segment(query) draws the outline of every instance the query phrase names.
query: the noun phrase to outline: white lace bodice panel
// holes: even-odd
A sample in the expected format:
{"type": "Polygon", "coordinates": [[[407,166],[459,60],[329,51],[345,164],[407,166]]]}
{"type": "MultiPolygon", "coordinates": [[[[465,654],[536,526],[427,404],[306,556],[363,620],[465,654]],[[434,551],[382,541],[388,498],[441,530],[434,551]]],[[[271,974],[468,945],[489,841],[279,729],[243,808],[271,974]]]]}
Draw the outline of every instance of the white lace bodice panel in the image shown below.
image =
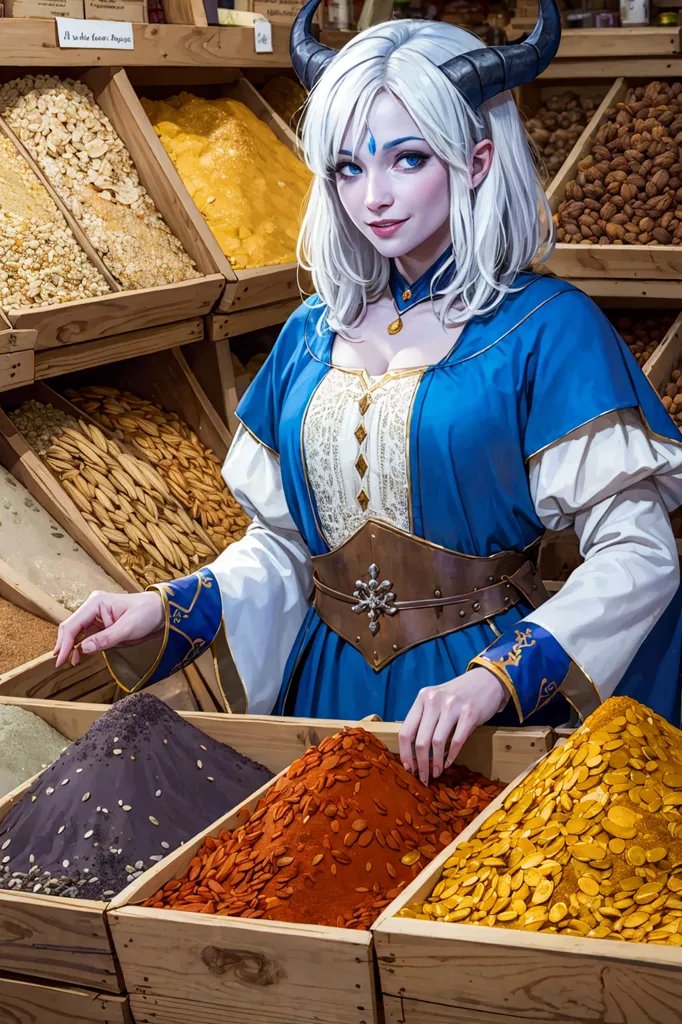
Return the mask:
{"type": "Polygon", "coordinates": [[[378,377],[371,377],[364,372],[331,368],[318,386],[310,402],[303,425],[303,445],[308,481],[315,498],[322,532],[331,549],[338,547],[369,519],[377,519],[405,531],[410,531],[409,439],[410,413],[422,374],[420,370],[397,371],[378,377]]]}

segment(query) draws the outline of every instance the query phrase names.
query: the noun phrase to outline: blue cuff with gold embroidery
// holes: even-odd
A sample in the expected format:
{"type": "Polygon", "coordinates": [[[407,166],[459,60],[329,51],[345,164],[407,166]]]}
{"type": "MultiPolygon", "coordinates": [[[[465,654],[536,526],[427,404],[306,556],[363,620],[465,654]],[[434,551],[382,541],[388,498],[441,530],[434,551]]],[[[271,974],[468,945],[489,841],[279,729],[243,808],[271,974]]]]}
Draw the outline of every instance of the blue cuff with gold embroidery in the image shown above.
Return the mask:
{"type": "Polygon", "coordinates": [[[202,568],[192,575],[169,582],[152,585],[148,590],[157,590],[162,598],[165,614],[165,627],[163,637],[151,640],[141,645],[104,652],[112,675],[121,688],[128,692],[133,692],[162,680],[192,663],[211,646],[220,628],[223,616],[221,592],[217,581],[210,569],[202,568]]]}
{"type": "Polygon", "coordinates": [[[540,709],[559,692],[576,709],[581,718],[587,717],[600,703],[600,696],[591,680],[572,659],[552,634],[537,624],[525,620],[497,639],[484,651],[470,662],[469,668],[476,666],[485,667],[496,675],[512,698],[521,722],[540,709]]]}

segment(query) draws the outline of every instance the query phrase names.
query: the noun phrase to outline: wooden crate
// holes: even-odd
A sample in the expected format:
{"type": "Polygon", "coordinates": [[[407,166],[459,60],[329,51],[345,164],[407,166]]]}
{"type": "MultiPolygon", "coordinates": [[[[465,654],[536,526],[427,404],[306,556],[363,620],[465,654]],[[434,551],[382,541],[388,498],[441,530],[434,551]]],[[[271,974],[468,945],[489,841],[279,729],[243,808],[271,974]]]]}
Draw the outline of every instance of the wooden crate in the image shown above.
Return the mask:
{"type": "MultiPolygon", "coordinates": [[[[126,101],[126,90],[131,91],[124,70],[97,68],[76,75],[91,88],[97,102],[123,140],[135,164],[142,182],[171,230],[194,261],[202,276],[196,279],[154,288],[126,291],[114,280],[80,227],[28,152],[4,122],[0,126],[27,160],[61,210],[81,247],[104,275],[112,291],[106,296],[78,300],[55,306],[26,308],[6,314],[13,328],[37,330],[36,349],[57,347],[183,320],[209,313],[218,302],[225,289],[226,282],[202,236],[196,232],[182,202],[150,149],[126,101]]],[[[3,78],[11,77],[11,69],[3,69],[3,78]]]]}
{"type": "Polygon", "coordinates": [[[85,18],[93,20],[108,20],[141,23],[147,23],[147,10],[145,0],[84,0],[85,18]]]}
{"type": "Polygon", "coordinates": [[[663,397],[665,387],[670,381],[672,372],[676,369],[682,368],[682,312],[673,324],[662,343],[652,355],[643,368],[645,375],[659,395],[663,397]]]}
{"type": "MultiPolygon", "coordinates": [[[[682,276],[682,246],[664,245],[655,246],[641,245],[590,245],[557,243],[554,253],[546,265],[559,276],[574,279],[588,278],[653,279],[679,280],[682,276]]],[[[629,87],[640,82],[619,77],[609,90],[597,111],[547,190],[548,199],[553,214],[564,197],[566,184],[575,178],[579,162],[591,152],[596,132],[607,119],[607,111],[624,98],[629,87]]]]}
{"type": "MultiPolygon", "coordinates": [[[[297,263],[246,270],[233,270],[196,206],[193,202],[132,89],[133,95],[127,94],[130,109],[136,121],[145,121],[141,128],[149,148],[187,207],[196,231],[206,238],[221,271],[233,284],[227,289],[222,301],[213,312],[217,314],[240,311],[300,297],[297,263]]],[[[148,72],[132,73],[131,78],[139,95],[170,96],[180,88],[203,95],[226,96],[244,103],[252,112],[269,126],[277,138],[293,152],[298,153],[295,134],[272,109],[255,87],[236,70],[227,68],[221,73],[184,72],[180,69],[164,68],[161,75],[148,72]]]]}
{"type": "Polygon", "coordinates": [[[61,985],[41,983],[24,978],[0,975],[0,1024],[133,1024],[127,997],[61,985]]]}
{"type": "MultiPolygon", "coordinates": [[[[108,919],[137,1024],[171,1024],[192,1019],[192,1024],[209,1024],[222,1019],[228,1005],[230,1024],[271,1021],[283,1024],[374,1024],[379,1021],[371,933],[274,921],[203,916],[136,906],[172,878],[181,875],[206,837],[240,824],[249,815],[242,808],[225,816],[126,889],[110,906],[108,919]]],[[[492,777],[511,778],[519,764],[527,764],[549,749],[554,739],[549,729],[497,730],[487,727],[477,730],[462,750],[459,761],[492,777]]],[[[251,739],[256,729],[282,742],[285,728],[295,730],[299,756],[306,746],[340,729],[342,722],[284,720],[254,719],[250,727],[251,739]]],[[[362,722],[367,729],[380,737],[394,751],[398,750],[399,724],[362,722]]],[[[252,811],[267,786],[243,806],[252,811]]]]}
{"type": "Polygon", "coordinates": [[[525,776],[525,770],[446,851],[442,852],[378,919],[372,932],[379,969],[386,1024],[519,1024],[520,1020],[544,1024],[582,1024],[588,1020],[624,1024],[678,1024],[679,1005],[682,994],[682,951],[678,948],[441,923],[394,917],[400,909],[429,895],[442,875],[443,866],[458,844],[471,838],[525,776]]]}

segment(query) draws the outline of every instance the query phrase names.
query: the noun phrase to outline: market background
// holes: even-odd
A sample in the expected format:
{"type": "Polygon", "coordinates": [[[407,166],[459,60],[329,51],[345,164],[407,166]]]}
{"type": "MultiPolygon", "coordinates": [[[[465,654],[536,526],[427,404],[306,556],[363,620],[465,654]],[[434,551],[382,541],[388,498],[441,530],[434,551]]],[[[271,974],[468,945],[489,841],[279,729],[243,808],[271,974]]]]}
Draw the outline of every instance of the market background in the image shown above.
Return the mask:
{"type": "MultiPolygon", "coordinates": [[[[310,283],[295,263],[296,222],[309,177],[297,155],[296,127],[303,96],[289,61],[289,29],[300,5],[294,0],[158,0],[5,0],[0,37],[0,743],[12,740],[2,709],[27,709],[70,742],[85,736],[120,693],[100,655],[56,671],[50,652],[58,626],[94,587],[134,592],[207,563],[242,535],[249,522],[223,485],[219,472],[237,427],[234,410],[310,283]],[[133,50],[61,49],[55,17],[132,22],[133,50]],[[256,53],[255,28],[262,17],[272,24],[272,50],[256,53]]],[[[0,890],[0,1024],[211,1024],[218,1020],[288,1024],[447,1024],[584,1021],[677,1024],[682,957],[679,948],[480,929],[446,923],[433,936],[423,922],[396,919],[397,900],[370,931],[266,921],[201,917],[140,906],[192,862],[207,837],[240,825],[257,804],[257,795],[148,871],[136,869],[131,885],[110,902],[0,890]]],[[[542,272],[556,273],[592,296],[615,324],[679,427],[682,414],[682,0],[589,0],[561,5],[564,33],[557,57],[541,78],[516,93],[555,219],[558,245],[542,272]]],[[[220,650],[221,680],[210,652],[154,689],[185,721],[278,774],[340,727],[340,723],[229,715],[224,682],[230,679],[229,651],[220,650]]],[[[322,41],[338,48],[363,26],[393,17],[427,17],[464,26],[492,45],[521,38],[536,24],[537,4],[459,0],[331,0],[317,19],[322,41]]],[[[565,738],[550,729],[483,730],[474,734],[459,758],[468,768],[510,785],[565,738]]],[[[549,592],[557,592],[580,560],[577,538],[569,531],[544,538],[540,567],[549,592]]],[[[410,899],[425,899],[446,859],[439,855],[426,871],[410,899]]],[[[368,721],[363,725],[396,753],[398,726],[368,721]]],[[[28,790],[34,778],[0,799],[0,825],[28,790]]],[[[682,516],[672,522],[682,552],[682,516]]],[[[574,736],[575,758],[587,756],[574,736]]],[[[507,790],[484,813],[495,813],[507,790]]]]}

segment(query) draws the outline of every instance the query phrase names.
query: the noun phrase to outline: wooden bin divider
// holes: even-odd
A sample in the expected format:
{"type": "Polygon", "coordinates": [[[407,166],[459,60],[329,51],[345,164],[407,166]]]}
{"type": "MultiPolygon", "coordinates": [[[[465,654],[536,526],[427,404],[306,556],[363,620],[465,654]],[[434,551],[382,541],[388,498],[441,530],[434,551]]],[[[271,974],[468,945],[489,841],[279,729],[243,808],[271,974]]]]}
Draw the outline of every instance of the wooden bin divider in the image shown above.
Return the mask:
{"type": "Polygon", "coordinates": [[[20,977],[0,976],[0,1024],[22,1022],[40,1024],[133,1024],[128,999],[124,996],[88,990],[70,986],[43,983],[20,977]]]}
{"type": "MultiPolygon", "coordinates": [[[[553,254],[546,266],[560,277],[575,279],[588,278],[617,279],[668,279],[679,280],[682,275],[682,245],[651,245],[633,244],[613,245],[557,243],[553,254]]],[[[616,79],[588,125],[547,190],[547,195],[552,213],[556,213],[559,203],[564,199],[565,185],[576,177],[579,162],[591,152],[598,129],[606,122],[608,110],[623,100],[632,82],[621,77],[616,79]]]]}
{"type": "MultiPolygon", "coordinates": [[[[116,687],[100,654],[85,658],[79,666],[74,667],[68,664],[56,670],[52,653],[48,651],[38,657],[8,670],[0,674],[0,696],[48,696],[53,693],[68,699],[79,699],[83,697],[104,702],[112,701],[116,687]]],[[[0,558],[0,597],[38,617],[58,625],[70,614],[64,607],[0,558]]]]}
{"type": "Polygon", "coordinates": [[[500,807],[508,795],[532,769],[527,769],[415,879],[375,922],[372,930],[380,976],[387,1024],[506,1024],[526,1020],[542,1024],[580,1024],[587,1020],[617,1020],[623,1024],[641,1024],[643,1017],[641,998],[646,993],[645,1020],[662,1024],[676,1024],[679,1001],[682,996],[682,952],[679,948],[555,935],[394,917],[400,909],[428,897],[441,877],[444,864],[459,844],[473,838],[487,818],[500,807]]]}
{"type": "Polygon", "coordinates": [[[105,296],[70,301],[56,306],[28,307],[6,313],[13,328],[37,331],[37,350],[91,340],[208,314],[214,307],[225,289],[225,277],[216,265],[202,237],[190,228],[181,196],[177,195],[147,145],[128,109],[123,93],[128,82],[122,69],[95,68],[77,76],[93,90],[96,100],[124,142],[137,169],[140,179],[170,229],[196,264],[201,277],[172,284],[135,290],[125,290],[115,280],[64,202],[57,195],[45,175],[9,126],[0,124],[0,128],[24,156],[65,217],[79,244],[104,276],[112,291],[105,296]]]}
{"type": "MultiPolygon", "coordinates": [[[[321,926],[162,911],[137,906],[172,878],[181,875],[207,836],[241,824],[273,782],[133,883],[111,903],[107,915],[136,1020],[186,1020],[191,1015],[194,1024],[209,1024],[219,1017],[225,1005],[230,1005],[230,1020],[235,1024],[276,1019],[279,1024],[374,1024],[380,1020],[377,1006],[371,933],[321,926]],[[319,999],[319,978],[325,981],[325,1000],[319,999]],[[161,941],[166,954],[158,957],[161,941]]],[[[526,765],[549,750],[554,740],[550,729],[498,730],[485,727],[474,732],[457,760],[492,777],[512,778],[520,765],[526,765]]],[[[299,719],[296,741],[301,755],[304,747],[337,731],[343,723],[299,719]]],[[[381,739],[396,753],[398,749],[399,723],[358,722],[381,739]]],[[[251,742],[258,731],[264,735],[272,729],[272,720],[251,718],[251,742]]],[[[218,717],[222,736],[238,716],[203,716],[201,728],[218,717]]]]}
{"type": "Polygon", "coordinates": [[[659,395],[663,397],[665,386],[670,382],[672,373],[675,369],[682,368],[682,313],[680,313],[674,322],[661,343],[652,354],[643,368],[645,375],[659,395]]]}

